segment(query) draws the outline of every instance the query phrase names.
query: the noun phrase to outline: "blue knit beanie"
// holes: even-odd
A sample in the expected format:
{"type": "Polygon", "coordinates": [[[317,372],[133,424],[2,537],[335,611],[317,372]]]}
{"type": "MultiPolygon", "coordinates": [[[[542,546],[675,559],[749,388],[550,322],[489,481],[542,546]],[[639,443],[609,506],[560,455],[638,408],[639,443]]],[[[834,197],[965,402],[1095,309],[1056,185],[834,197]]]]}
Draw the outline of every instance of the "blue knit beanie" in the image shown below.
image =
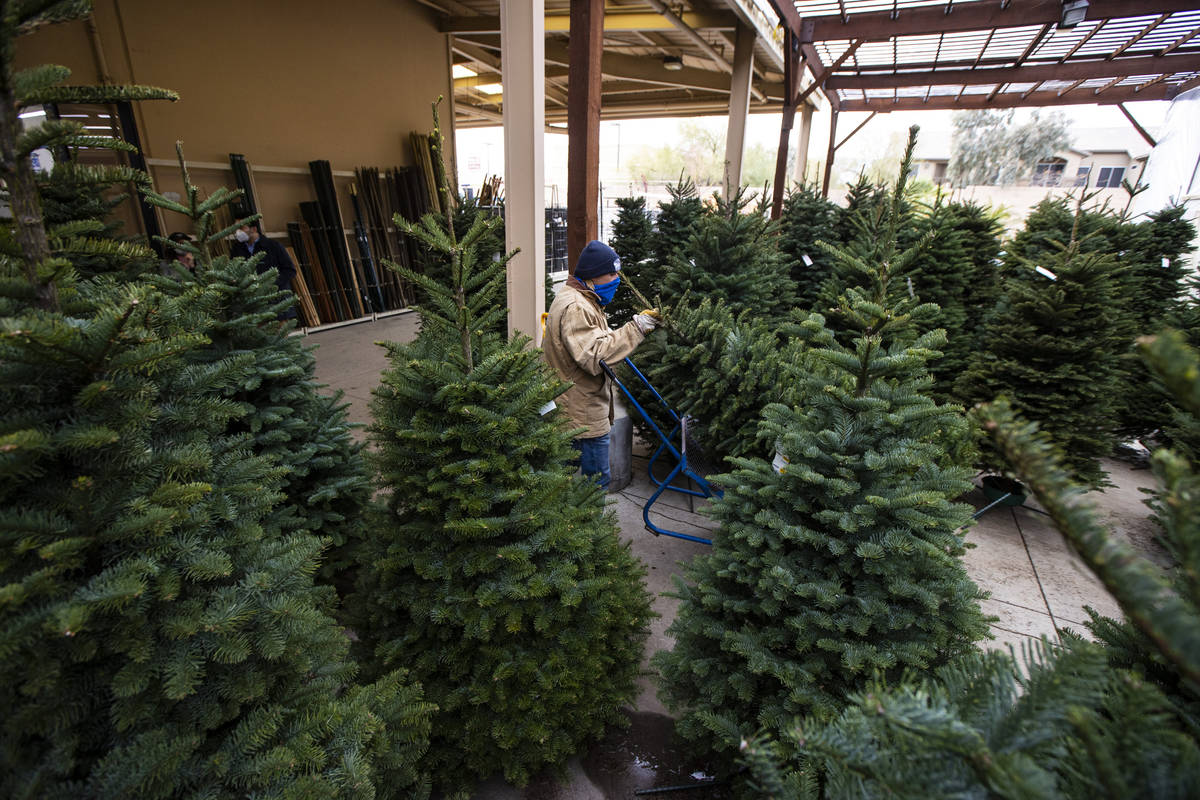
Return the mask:
{"type": "Polygon", "coordinates": [[[620,259],[615,250],[598,240],[593,240],[586,245],[580,255],[575,268],[574,277],[583,280],[589,280],[599,276],[614,272],[620,272],[620,259]]]}

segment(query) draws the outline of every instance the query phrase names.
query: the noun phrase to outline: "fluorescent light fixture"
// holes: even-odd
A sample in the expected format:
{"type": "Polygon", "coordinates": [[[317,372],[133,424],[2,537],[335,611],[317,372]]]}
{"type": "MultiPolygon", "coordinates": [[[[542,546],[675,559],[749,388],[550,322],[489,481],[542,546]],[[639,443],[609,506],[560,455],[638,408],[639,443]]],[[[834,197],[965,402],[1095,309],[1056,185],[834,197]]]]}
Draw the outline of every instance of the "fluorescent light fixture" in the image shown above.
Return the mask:
{"type": "Polygon", "coordinates": [[[1085,20],[1089,4],[1088,0],[1064,0],[1062,10],[1062,16],[1058,28],[1063,29],[1073,28],[1081,22],[1085,20]]]}
{"type": "Polygon", "coordinates": [[[663,57],[663,68],[669,71],[679,71],[683,69],[683,62],[681,56],[672,56],[668,55],[663,57]]]}
{"type": "Polygon", "coordinates": [[[1057,277],[1055,273],[1041,266],[1036,266],[1035,271],[1039,274],[1053,281],[1057,281],[1057,277]]]}
{"type": "Polygon", "coordinates": [[[19,119],[25,119],[46,116],[46,111],[42,108],[36,108],[38,109],[24,111],[19,114],[19,119]]]}
{"type": "Polygon", "coordinates": [[[502,83],[493,83],[491,84],[486,84],[474,87],[479,92],[490,95],[494,95],[501,94],[503,90],[502,83]]]}
{"type": "Polygon", "coordinates": [[[473,77],[477,75],[475,71],[464,65],[458,64],[452,65],[452,77],[456,79],[460,78],[473,77]]]}

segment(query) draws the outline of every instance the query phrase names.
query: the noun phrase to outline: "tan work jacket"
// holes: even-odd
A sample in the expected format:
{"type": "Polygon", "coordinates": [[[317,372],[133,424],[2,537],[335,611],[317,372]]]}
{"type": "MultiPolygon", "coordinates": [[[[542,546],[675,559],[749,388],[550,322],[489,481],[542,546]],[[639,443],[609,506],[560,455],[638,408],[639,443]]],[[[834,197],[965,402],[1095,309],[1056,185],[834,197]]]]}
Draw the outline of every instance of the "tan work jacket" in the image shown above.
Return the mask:
{"type": "Polygon", "coordinates": [[[631,353],[645,337],[633,320],[615,330],[609,328],[606,317],[595,294],[566,284],[559,292],[549,309],[542,346],[545,360],[562,378],[575,384],[556,400],[572,428],[587,428],[580,438],[598,437],[609,433],[613,419],[613,388],[600,368],[601,360],[614,367],[631,353]]]}

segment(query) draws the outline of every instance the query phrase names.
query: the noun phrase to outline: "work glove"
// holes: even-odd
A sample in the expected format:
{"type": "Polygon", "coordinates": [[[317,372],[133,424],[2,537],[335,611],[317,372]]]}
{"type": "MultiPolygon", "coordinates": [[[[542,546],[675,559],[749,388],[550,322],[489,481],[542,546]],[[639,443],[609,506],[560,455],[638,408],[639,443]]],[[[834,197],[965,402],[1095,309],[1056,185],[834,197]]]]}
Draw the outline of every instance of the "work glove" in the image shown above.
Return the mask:
{"type": "Polygon", "coordinates": [[[643,334],[647,334],[654,330],[661,322],[661,317],[660,312],[656,309],[645,309],[634,316],[634,322],[643,334]]]}

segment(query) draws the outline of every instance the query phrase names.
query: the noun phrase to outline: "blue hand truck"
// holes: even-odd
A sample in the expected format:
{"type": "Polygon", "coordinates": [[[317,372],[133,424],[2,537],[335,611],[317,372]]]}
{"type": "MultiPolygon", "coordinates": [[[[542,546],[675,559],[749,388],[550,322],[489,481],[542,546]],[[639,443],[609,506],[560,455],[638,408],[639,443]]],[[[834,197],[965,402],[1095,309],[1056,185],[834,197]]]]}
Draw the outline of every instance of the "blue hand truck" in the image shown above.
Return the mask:
{"type": "Polygon", "coordinates": [[[629,358],[623,361],[666,410],[675,424],[669,433],[664,435],[662,431],[625,385],[619,379],[607,363],[601,361],[600,366],[610,380],[616,384],[635,409],[659,438],[660,443],[649,461],[648,470],[650,479],[658,488],[643,506],[643,518],[646,528],[656,535],[663,535],[709,545],[713,542],[709,539],[666,529],[654,523],[649,516],[651,508],[665,492],[670,491],[701,498],[722,497],[722,492],[710,485],[708,481],[691,467],[688,461],[689,419],[686,415],[681,417],[667,402],[629,358]],[[668,454],[676,463],[663,480],[659,480],[654,473],[654,467],[659,458],[668,454]],[[680,476],[690,479],[698,486],[698,490],[671,485],[680,476]],[[679,443],[678,448],[674,443],[677,436],[679,443]]]}

